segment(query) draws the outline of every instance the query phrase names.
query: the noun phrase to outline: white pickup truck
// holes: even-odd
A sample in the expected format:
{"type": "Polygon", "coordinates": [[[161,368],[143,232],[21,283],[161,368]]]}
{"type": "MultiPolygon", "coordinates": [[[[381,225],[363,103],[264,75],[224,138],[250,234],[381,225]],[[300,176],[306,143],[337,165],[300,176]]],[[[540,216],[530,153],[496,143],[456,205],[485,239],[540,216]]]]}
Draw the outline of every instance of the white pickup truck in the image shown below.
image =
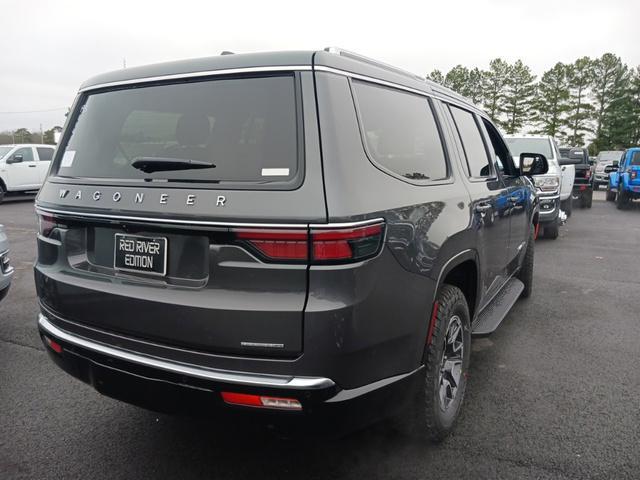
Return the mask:
{"type": "Polygon", "coordinates": [[[0,145],[0,203],[4,200],[5,194],[10,193],[38,190],[42,186],[52,160],[55,147],[50,145],[38,144],[18,144],[14,145],[0,145]]]}

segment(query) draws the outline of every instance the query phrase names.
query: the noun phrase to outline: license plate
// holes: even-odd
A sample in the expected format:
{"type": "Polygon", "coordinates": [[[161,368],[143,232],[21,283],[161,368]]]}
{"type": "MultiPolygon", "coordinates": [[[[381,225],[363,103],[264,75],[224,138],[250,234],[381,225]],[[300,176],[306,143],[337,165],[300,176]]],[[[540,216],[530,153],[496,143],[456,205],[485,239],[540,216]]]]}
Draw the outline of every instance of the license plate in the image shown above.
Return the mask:
{"type": "Polygon", "coordinates": [[[163,237],[147,237],[123,234],[115,234],[114,259],[114,268],[118,270],[150,274],[163,276],[166,275],[167,243],[167,239],[163,237]]]}

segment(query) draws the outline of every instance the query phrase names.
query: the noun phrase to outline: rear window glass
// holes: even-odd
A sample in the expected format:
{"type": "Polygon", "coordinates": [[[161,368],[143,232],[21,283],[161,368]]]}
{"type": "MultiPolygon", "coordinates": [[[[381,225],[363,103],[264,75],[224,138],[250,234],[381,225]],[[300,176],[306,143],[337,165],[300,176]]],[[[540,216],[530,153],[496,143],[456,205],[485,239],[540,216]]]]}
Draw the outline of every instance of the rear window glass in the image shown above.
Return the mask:
{"type": "Polygon", "coordinates": [[[437,126],[428,99],[424,97],[354,80],[353,86],[361,117],[363,132],[368,151],[374,161],[386,169],[405,178],[413,180],[435,180],[447,178],[447,165],[443,148],[437,126]]]}
{"type": "Polygon", "coordinates": [[[241,78],[141,87],[90,94],[83,104],[58,169],[58,176],[105,179],[215,183],[286,184],[294,180],[299,173],[295,87],[293,75],[241,78]],[[193,168],[195,162],[201,168],[193,168]]]}
{"type": "Polygon", "coordinates": [[[52,159],[54,150],[55,149],[42,147],[37,147],[38,156],[41,161],[49,161],[52,159]]]}
{"type": "Polygon", "coordinates": [[[548,139],[540,138],[516,138],[512,137],[506,139],[510,152],[514,157],[518,157],[523,153],[535,153],[544,155],[548,159],[554,158],[551,144],[548,139]]]}

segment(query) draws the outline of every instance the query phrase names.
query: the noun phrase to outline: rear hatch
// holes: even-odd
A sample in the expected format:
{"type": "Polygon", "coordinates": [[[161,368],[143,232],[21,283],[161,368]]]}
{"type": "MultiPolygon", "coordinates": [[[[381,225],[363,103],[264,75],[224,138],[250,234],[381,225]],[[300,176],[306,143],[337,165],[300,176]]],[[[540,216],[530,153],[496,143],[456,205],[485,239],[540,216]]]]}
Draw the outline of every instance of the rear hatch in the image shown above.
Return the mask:
{"type": "Polygon", "coordinates": [[[304,118],[315,118],[310,72],[281,72],[257,76],[219,77],[187,82],[150,84],[91,91],[80,96],[48,180],[38,196],[41,237],[36,277],[39,294],[44,306],[63,319],[96,328],[174,346],[210,352],[246,355],[294,357],[302,352],[303,311],[306,303],[308,266],[306,240],[309,223],[327,222],[316,137],[308,132],[305,139],[304,118]]]}

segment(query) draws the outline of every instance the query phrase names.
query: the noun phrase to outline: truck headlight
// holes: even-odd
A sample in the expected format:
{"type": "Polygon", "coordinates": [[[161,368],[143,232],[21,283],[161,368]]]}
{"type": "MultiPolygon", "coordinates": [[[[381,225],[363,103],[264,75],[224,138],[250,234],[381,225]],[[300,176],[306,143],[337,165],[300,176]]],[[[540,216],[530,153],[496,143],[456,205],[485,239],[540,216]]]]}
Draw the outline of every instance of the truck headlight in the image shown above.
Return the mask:
{"type": "Polygon", "coordinates": [[[557,176],[534,176],[533,178],[536,186],[538,188],[542,191],[547,192],[558,190],[560,183],[560,178],[557,176]]]}

